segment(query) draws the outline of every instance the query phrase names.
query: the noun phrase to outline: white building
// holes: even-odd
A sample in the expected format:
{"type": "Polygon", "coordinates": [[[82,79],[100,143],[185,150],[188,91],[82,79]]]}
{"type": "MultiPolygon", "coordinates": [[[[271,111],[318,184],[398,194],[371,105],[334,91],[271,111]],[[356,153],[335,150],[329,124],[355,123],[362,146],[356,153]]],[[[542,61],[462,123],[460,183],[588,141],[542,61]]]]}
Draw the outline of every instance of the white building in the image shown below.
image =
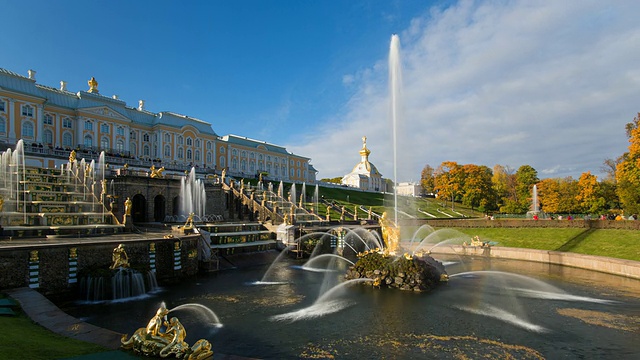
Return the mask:
{"type": "Polygon", "coordinates": [[[385,186],[384,179],[375,166],[369,160],[369,156],[371,152],[366,146],[366,136],[362,138],[363,142],[363,146],[359,153],[361,157],[361,161],[357,164],[356,164],[351,172],[343,177],[341,183],[350,187],[353,187],[369,191],[385,191],[385,186]]]}
{"type": "Polygon", "coordinates": [[[418,197],[422,194],[422,189],[421,185],[413,182],[400,182],[396,187],[396,191],[398,195],[418,197]]]}

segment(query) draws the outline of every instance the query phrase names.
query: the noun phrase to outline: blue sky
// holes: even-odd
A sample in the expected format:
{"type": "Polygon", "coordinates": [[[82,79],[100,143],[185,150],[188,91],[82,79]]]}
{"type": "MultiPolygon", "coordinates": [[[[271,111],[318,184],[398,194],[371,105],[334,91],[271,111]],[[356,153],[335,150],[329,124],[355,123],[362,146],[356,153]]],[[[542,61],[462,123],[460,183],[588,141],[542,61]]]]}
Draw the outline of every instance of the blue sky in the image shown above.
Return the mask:
{"type": "Polygon", "coordinates": [[[362,135],[367,135],[372,161],[387,178],[393,176],[387,59],[391,34],[400,34],[403,69],[402,115],[400,120],[398,181],[417,180],[424,164],[436,167],[444,160],[492,166],[498,164],[516,168],[527,163],[537,169],[541,178],[574,176],[586,171],[599,175],[603,159],[619,157],[628,148],[623,126],[640,111],[637,104],[640,87],[640,24],[634,16],[640,13],[640,2],[626,1],[351,1],[0,1],[4,13],[0,67],[26,75],[27,69],[37,70],[37,82],[56,88],[63,79],[71,91],[86,90],[89,77],[97,77],[101,95],[117,95],[133,107],[143,98],[149,111],[174,111],[210,122],[218,135],[235,134],[286,146],[289,150],[311,158],[320,178],[346,175],[358,161],[362,135]]]}

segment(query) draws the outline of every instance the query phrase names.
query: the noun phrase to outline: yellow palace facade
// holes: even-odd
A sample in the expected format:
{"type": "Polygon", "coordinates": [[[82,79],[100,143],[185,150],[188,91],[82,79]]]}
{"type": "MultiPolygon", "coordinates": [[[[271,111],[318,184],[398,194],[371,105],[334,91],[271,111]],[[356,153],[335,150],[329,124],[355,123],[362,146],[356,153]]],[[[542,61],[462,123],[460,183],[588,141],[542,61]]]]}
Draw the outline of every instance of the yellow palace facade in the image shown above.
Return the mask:
{"type": "Polygon", "coordinates": [[[183,172],[194,167],[199,174],[220,173],[224,168],[229,176],[256,178],[261,172],[267,180],[314,183],[317,172],[310,163],[310,158],[291,153],[281,146],[236,135],[219,136],[208,122],[184,115],[168,111],[154,113],[145,109],[143,99],[133,108],[115,96],[111,97],[100,95],[97,82],[93,77],[88,82],[88,89],[75,92],[68,91],[66,82],[61,81],[58,88],[37,84],[34,70],[29,70],[26,77],[0,67],[0,151],[14,147],[19,139],[24,140],[27,165],[52,168],[68,161],[69,152],[75,148],[79,158],[96,158],[103,150],[106,155],[106,162],[114,166],[127,164],[132,167],[148,168],[152,165],[165,167],[166,171],[183,172]]]}

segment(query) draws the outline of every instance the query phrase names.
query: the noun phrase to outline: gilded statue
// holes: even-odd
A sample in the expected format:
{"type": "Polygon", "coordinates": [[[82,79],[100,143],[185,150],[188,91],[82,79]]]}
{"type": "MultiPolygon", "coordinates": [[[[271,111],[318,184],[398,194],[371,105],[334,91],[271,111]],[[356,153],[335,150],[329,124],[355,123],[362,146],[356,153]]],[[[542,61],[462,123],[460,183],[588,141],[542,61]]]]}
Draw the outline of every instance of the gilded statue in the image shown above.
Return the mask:
{"type": "Polygon", "coordinates": [[[92,77],[88,82],[89,88],[88,92],[91,93],[99,93],[98,88],[98,83],[95,78],[96,77],[92,77]]]}
{"type": "Polygon", "coordinates": [[[132,203],[131,199],[128,196],[124,204],[124,211],[125,215],[131,215],[132,203]]]}
{"type": "Polygon", "coordinates": [[[76,152],[77,151],[73,150],[70,152],[69,159],[69,163],[73,164],[76,160],[76,152]]]}
{"type": "Polygon", "coordinates": [[[112,255],[112,259],[113,263],[110,268],[111,269],[123,268],[127,268],[130,266],[129,262],[128,255],[127,255],[123,244],[119,244],[113,251],[112,255]]]}
{"type": "Polygon", "coordinates": [[[194,213],[189,213],[188,217],[184,225],[184,228],[188,229],[192,229],[194,226],[194,213]]]}
{"type": "Polygon", "coordinates": [[[162,167],[158,169],[156,169],[155,165],[152,165],[150,169],[151,172],[150,175],[151,178],[162,178],[164,177],[163,173],[165,169],[166,168],[162,167]]]}
{"type": "Polygon", "coordinates": [[[162,304],[154,316],[150,320],[145,328],[140,328],[127,340],[127,335],[123,335],[121,339],[122,348],[147,356],[166,358],[172,356],[189,360],[198,360],[211,359],[213,355],[212,347],[210,342],[204,339],[198,340],[191,348],[185,341],[186,335],[186,331],[184,327],[178,319],[174,316],[167,322],[167,317],[169,310],[162,304]]]}
{"type": "Polygon", "coordinates": [[[386,251],[390,253],[394,252],[397,248],[399,244],[400,236],[399,229],[397,225],[393,220],[389,219],[385,211],[380,218],[379,223],[381,228],[383,239],[385,243],[386,251]]]}
{"type": "Polygon", "coordinates": [[[3,196],[1,194],[0,196],[0,213],[3,210],[4,200],[3,196]]]}

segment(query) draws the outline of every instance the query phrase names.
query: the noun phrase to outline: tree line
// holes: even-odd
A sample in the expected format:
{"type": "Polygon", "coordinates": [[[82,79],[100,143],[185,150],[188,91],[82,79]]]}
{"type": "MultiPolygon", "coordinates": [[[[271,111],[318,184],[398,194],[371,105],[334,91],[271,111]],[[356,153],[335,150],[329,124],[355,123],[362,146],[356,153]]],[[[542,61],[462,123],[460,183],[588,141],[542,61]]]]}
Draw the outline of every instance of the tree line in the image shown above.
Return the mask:
{"type": "Polygon", "coordinates": [[[517,214],[523,214],[532,209],[532,189],[536,184],[539,210],[548,213],[570,213],[593,214],[618,213],[633,214],[640,213],[640,112],[632,122],[626,125],[626,134],[629,141],[628,151],[617,158],[604,160],[602,168],[606,175],[600,180],[589,171],[581,174],[578,180],[572,177],[540,179],[536,170],[529,165],[523,165],[516,169],[508,166],[496,165],[492,168],[482,165],[468,164],[462,165],[452,161],[445,161],[435,169],[427,164],[421,172],[421,186],[426,193],[436,193],[440,199],[457,202],[483,212],[495,212],[517,214]]]}

